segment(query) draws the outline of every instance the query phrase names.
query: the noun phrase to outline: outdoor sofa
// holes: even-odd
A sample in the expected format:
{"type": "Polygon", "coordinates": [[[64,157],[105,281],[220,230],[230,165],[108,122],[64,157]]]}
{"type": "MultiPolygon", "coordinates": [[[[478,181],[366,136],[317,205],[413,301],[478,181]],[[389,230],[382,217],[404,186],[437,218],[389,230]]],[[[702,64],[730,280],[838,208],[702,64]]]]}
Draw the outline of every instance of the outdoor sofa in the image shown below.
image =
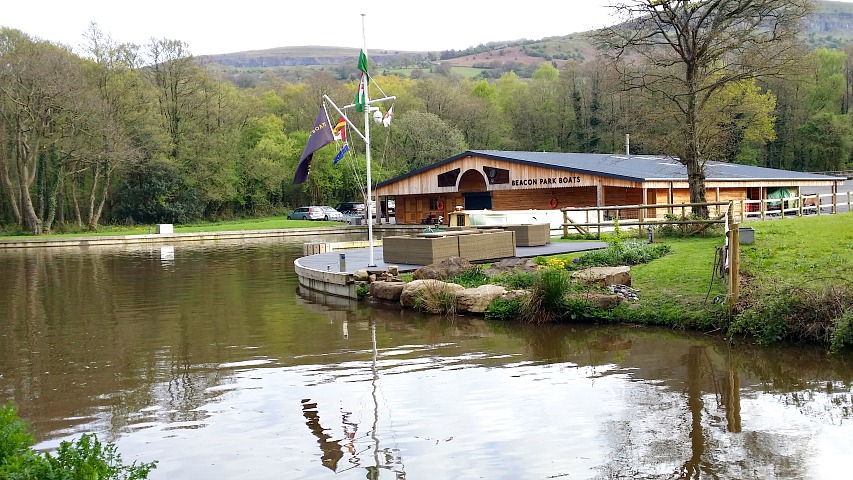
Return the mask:
{"type": "Polygon", "coordinates": [[[425,265],[432,264],[453,256],[459,256],[472,262],[501,259],[515,256],[515,233],[508,230],[455,230],[441,232],[423,233],[412,236],[389,236],[383,238],[383,258],[385,263],[394,263],[416,265],[425,265]]]}

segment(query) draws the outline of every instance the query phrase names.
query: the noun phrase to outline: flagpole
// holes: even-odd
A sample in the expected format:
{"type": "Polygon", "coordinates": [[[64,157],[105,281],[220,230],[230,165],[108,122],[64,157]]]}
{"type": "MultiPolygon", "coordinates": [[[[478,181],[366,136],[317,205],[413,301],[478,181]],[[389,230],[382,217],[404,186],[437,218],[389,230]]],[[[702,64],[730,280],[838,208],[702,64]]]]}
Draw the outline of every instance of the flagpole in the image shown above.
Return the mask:
{"type": "MultiPolygon", "coordinates": [[[[365,132],[366,154],[367,199],[366,200],[366,215],[368,226],[369,260],[368,267],[376,267],[374,256],[373,217],[371,204],[372,194],[371,159],[370,128],[369,85],[370,83],[369,74],[363,73],[369,77],[365,83],[365,91],[364,126],[365,132]]],[[[366,58],[369,58],[366,44],[365,21],[366,14],[362,13],[362,22],[363,48],[366,58]]]]}

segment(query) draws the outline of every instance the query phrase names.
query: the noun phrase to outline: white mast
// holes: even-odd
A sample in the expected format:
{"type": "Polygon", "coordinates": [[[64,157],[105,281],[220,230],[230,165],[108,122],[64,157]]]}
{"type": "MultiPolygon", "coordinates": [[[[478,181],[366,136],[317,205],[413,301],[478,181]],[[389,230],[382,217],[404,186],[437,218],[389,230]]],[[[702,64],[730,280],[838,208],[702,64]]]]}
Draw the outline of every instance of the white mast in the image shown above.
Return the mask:
{"type": "MultiPolygon", "coordinates": [[[[365,139],[366,147],[366,176],[367,188],[366,211],[366,217],[368,224],[368,232],[369,258],[368,267],[376,267],[374,256],[373,219],[371,202],[372,196],[371,157],[370,130],[369,86],[370,82],[369,74],[365,72],[362,74],[368,77],[365,79],[364,118],[365,139]]],[[[365,57],[369,59],[366,43],[365,24],[365,18],[366,14],[362,13],[363,47],[365,57]]]]}
{"type": "MultiPolygon", "coordinates": [[[[368,76],[364,80],[365,82],[364,97],[364,134],[351,122],[344,112],[344,110],[357,106],[355,104],[347,105],[341,108],[336,105],[328,95],[323,94],[323,99],[327,102],[343,117],[350,129],[365,141],[367,195],[366,204],[366,217],[368,224],[369,260],[368,267],[375,267],[373,229],[373,209],[371,205],[372,190],[371,159],[370,137],[369,133],[370,127],[370,112],[379,108],[377,107],[371,108],[370,103],[379,103],[391,100],[396,100],[396,96],[388,96],[377,99],[370,102],[368,93],[370,80],[366,71],[363,75],[368,76]]],[[[366,39],[364,23],[366,14],[362,14],[363,42],[363,51],[367,59],[366,39]]]]}

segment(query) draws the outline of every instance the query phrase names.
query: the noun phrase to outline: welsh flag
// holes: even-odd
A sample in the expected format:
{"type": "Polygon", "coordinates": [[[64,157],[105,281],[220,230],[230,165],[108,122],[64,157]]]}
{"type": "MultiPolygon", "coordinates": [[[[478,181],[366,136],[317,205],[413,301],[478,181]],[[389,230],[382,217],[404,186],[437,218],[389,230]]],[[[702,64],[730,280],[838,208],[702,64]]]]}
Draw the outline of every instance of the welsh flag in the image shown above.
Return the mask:
{"type": "Polygon", "coordinates": [[[358,63],[358,68],[362,73],[358,89],[354,101],[356,112],[363,112],[366,105],[366,98],[367,86],[369,81],[368,68],[368,59],[363,49],[360,52],[358,63]]]}
{"type": "Polygon", "coordinates": [[[366,104],[366,97],[367,85],[368,77],[366,73],[362,73],[361,78],[356,95],[354,100],[355,108],[356,112],[363,112],[365,108],[366,104]]]}

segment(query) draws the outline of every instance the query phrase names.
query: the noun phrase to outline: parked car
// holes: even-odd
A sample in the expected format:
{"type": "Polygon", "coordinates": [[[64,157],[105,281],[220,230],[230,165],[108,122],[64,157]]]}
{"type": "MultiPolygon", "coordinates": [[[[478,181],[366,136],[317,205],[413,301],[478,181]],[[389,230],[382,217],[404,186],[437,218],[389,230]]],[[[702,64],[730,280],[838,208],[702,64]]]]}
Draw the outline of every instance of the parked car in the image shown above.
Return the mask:
{"type": "Polygon", "coordinates": [[[339,211],[329,206],[322,206],[322,211],[323,209],[324,215],[323,220],[332,221],[342,221],[344,220],[342,212],[339,211]]]}
{"type": "Polygon", "coordinates": [[[304,206],[296,209],[286,217],[291,220],[322,220],[329,215],[321,206],[304,206]]]}
{"type": "Polygon", "coordinates": [[[340,212],[347,215],[364,215],[365,209],[365,204],[362,202],[349,201],[351,202],[343,202],[337,205],[336,209],[340,212]]]}

